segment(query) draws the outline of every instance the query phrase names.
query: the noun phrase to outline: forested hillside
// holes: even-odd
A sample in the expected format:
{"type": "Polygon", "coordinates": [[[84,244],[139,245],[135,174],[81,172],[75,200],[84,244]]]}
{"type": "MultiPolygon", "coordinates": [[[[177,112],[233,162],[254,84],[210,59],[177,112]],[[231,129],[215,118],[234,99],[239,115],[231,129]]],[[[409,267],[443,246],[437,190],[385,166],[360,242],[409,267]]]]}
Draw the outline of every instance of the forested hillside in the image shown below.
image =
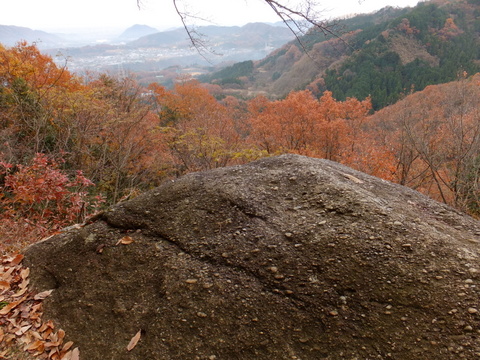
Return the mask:
{"type": "Polygon", "coordinates": [[[477,0],[458,1],[435,0],[421,3],[413,9],[386,8],[374,14],[358,16],[344,21],[344,34],[341,39],[328,37],[313,32],[301,38],[302,46],[296,41],[289,43],[263,60],[255,62],[253,66],[239,76],[236,72],[237,64],[216,74],[205,76],[203,80],[218,84],[234,93],[246,94],[263,91],[280,99],[293,90],[308,88],[318,95],[327,90],[332,92],[334,97],[342,101],[351,96],[362,100],[371,96],[373,108],[377,110],[395,102],[411,90],[423,90],[427,85],[444,83],[454,80],[465,71],[471,74],[479,72],[480,48],[480,4],[477,0]]]}

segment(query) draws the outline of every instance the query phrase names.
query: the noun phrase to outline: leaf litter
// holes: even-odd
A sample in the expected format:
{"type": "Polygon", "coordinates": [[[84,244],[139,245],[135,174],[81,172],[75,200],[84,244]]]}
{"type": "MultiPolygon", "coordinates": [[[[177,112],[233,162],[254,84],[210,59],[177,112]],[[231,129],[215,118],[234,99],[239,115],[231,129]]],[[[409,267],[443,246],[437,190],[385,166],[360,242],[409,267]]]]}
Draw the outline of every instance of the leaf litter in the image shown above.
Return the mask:
{"type": "Polygon", "coordinates": [[[42,321],[42,301],[50,295],[53,290],[49,290],[38,293],[29,290],[29,269],[22,266],[23,254],[17,254],[12,257],[4,256],[0,259],[0,359],[16,360],[20,359],[63,360],[80,360],[80,353],[78,348],[73,348],[73,341],[64,342],[65,336],[65,331],[61,329],[56,330],[52,321],[42,321]],[[23,357],[18,353],[24,353],[23,357]]]}

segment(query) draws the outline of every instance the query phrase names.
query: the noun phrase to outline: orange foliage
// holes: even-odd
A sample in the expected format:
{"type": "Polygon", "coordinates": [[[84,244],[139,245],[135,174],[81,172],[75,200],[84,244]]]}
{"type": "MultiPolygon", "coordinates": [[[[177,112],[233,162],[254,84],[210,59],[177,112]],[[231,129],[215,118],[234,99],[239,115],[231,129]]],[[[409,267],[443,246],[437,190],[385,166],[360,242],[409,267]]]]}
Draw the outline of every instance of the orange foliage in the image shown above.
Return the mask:
{"type": "Polygon", "coordinates": [[[17,46],[10,48],[6,48],[0,44],[0,61],[2,65],[0,68],[0,78],[5,83],[11,84],[15,79],[20,78],[24,79],[33,89],[47,91],[49,87],[56,86],[71,89],[79,86],[79,82],[75,80],[75,77],[64,68],[58,68],[50,56],[42,54],[35,45],[29,45],[25,42],[20,42],[17,46]]]}
{"type": "Polygon", "coordinates": [[[150,88],[154,93],[158,110],[159,121],[164,135],[163,139],[168,147],[168,157],[172,160],[177,176],[186,172],[210,169],[235,163],[243,156],[239,133],[236,131],[237,127],[231,115],[227,111],[227,107],[221,104],[204,88],[197,81],[187,80],[176,84],[172,92],[154,83],[150,88]]]}
{"type": "MultiPolygon", "coordinates": [[[[0,233],[18,237],[25,231],[36,237],[80,219],[87,208],[96,201],[83,190],[88,188],[96,194],[105,193],[112,202],[158,184],[166,178],[189,172],[242,163],[264,156],[289,152],[334,160],[376,176],[410,186],[440,200],[480,215],[480,111],[479,76],[470,79],[464,78],[455,83],[427,88],[372,116],[370,99],[337,101],[329,91],[322,92],[319,98],[308,90],[291,92],[284,100],[271,101],[262,95],[246,102],[229,96],[218,102],[219,86],[205,86],[191,79],[181,79],[171,91],[155,83],[145,90],[130,78],[116,79],[106,75],[80,80],[63,68],[58,68],[50,58],[40,53],[36,47],[22,43],[12,48],[0,47],[0,160],[2,164],[0,203],[0,233]],[[72,176],[73,172],[64,172],[66,168],[82,170],[85,175],[72,176]],[[87,178],[98,185],[93,189],[87,178]]],[[[412,36],[417,31],[404,20],[397,28],[412,36]]],[[[454,34],[456,27],[453,21],[447,20],[444,30],[445,36],[454,34]]],[[[299,57],[298,48],[290,45],[288,53],[291,58],[299,57]]],[[[322,89],[321,82],[310,87],[319,93],[322,89]]]]}
{"type": "Polygon", "coordinates": [[[445,41],[449,40],[463,33],[463,30],[459,29],[455,23],[453,18],[448,18],[445,22],[444,27],[438,31],[439,38],[445,41]]]}
{"type": "Polygon", "coordinates": [[[411,27],[409,20],[406,18],[405,17],[397,27],[397,31],[398,30],[406,34],[411,36],[419,33],[419,31],[417,28],[413,27],[411,27]]]}
{"type": "Polygon", "coordinates": [[[478,203],[480,199],[479,183],[480,173],[480,114],[478,110],[480,105],[480,79],[478,75],[472,78],[464,78],[452,83],[428,87],[424,90],[409,96],[400,102],[375,114],[371,120],[378,135],[376,145],[389,146],[394,157],[395,170],[395,181],[423,192],[436,199],[473,213],[480,213],[478,203]]]}
{"type": "Polygon", "coordinates": [[[318,101],[310,92],[306,90],[291,93],[283,100],[268,102],[263,98],[258,98],[250,102],[251,124],[250,140],[257,146],[271,154],[290,152],[311,156],[320,157],[338,161],[350,161],[360,134],[360,127],[371,107],[369,99],[361,102],[355,99],[349,99],[344,102],[337,102],[327,90],[318,101]]]}

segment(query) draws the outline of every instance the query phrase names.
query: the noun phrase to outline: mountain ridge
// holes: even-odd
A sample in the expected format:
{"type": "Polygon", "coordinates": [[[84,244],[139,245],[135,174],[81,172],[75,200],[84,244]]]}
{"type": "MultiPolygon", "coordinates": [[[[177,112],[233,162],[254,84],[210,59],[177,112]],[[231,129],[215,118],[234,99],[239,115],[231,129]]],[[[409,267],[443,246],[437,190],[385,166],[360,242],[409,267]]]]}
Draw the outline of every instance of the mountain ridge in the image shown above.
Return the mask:
{"type": "Polygon", "coordinates": [[[150,35],[159,32],[159,30],[155,28],[146,25],[136,24],[128,28],[118,36],[117,41],[124,41],[126,42],[133,41],[144,36],[150,35]]]}
{"type": "Polygon", "coordinates": [[[371,96],[375,110],[395,102],[411,89],[420,90],[429,85],[453,81],[464,71],[472,75],[480,70],[480,20],[476,19],[480,11],[480,2],[471,0],[463,2],[436,0],[422,3],[412,8],[398,8],[388,7],[372,14],[361,15],[344,20],[345,35],[340,39],[313,31],[301,38],[302,46],[295,40],[274,51],[265,58],[255,62],[250,72],[243,74],[240,89],[237,78],[228,79],[225,69],[219,77],[214,73],[201,77],[201,81],[219,84],[227,91],[241,96],[245,94],[268,93],[273,98],[282,98],[291,91],[306,88],[319,95],[328,89],[338,101],[353,96],[361,100],[371,96]],[[229,88],[229,82],[236,85],[229,88]]]}
{"type": "Polygon", "coordinates": [[[44,31],[38,30],[34,30],[30,28],[10,25],[0,25],[0,43],[6,46],[13,46],[17,43],[21,41],[26,41],[30,43],[36,43],[39,48],[45,48],[50,46],[55,45],[64,41],[61,37],[44,31]]]}

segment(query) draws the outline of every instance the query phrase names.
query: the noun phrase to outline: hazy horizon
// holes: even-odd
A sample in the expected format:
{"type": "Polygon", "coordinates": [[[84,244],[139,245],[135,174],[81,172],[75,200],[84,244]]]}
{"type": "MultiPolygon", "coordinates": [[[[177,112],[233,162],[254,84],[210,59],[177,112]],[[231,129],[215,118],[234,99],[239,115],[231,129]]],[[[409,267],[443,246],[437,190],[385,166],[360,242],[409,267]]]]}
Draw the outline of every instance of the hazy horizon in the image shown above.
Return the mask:
{"type": "MultiPolygon", "coordinates": [[[[80,1],[62,0],[15,0],[2,5],[2,11],[0,15],[0,25],[11,25],[57,33],[69,33],[102,30],[120,31],[137,24],[150,26],[162,31],[183,26],[171,0],[143,0],[139,9],[136,0],[86,0],[80,1]]],[[[240,26],[252,22],[261,22],[274,23],[280,20],[263,0],[203,0],[200,6],[195,6],[195,0],[186,0],[178,3],[189,5],[184,9],[197,17],[196,24],[201,25],[211,25],[240,26]]],[[[317,9],[324,18],[328,19],[360,13],[368,13],[387,6],[403,7],[416,5],[419,0],[326,0],[318,2],[321,4],[317,9]]]]}

